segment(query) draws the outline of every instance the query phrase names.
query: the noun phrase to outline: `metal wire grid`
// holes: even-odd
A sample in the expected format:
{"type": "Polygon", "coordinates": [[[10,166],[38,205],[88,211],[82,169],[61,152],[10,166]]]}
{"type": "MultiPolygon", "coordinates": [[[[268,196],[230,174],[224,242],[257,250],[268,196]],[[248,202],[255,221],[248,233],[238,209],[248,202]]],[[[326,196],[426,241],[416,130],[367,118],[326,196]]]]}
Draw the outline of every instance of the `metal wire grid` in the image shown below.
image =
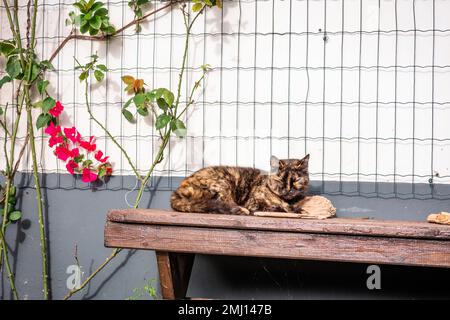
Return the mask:
{"type": "MultiPolygon", "coordinates": [[[[415,133],[416,108],[431,109],[431,128],[436,121],[434,113],[436,108],[448,108],[450,101],[435,100],[435,74],[449,72],[450,64],[435,65],[435,37],[450,37],[450,29],[436,29],[436,0],[424,0],[432,4],[433,26],[428,29],[417,29],[416,12],[416,1],[412,1],[412,13],[398,12],[398,0],[394,1],[395,29],[381,30],[380,24],[381,14],[378,15],[378,28],[374,30],[363,30],[363,1],[341,2],[341,12],[328,12],[330,0],[288,0],[290,9],[288,30],[275,30],[275,19],[277,0],[237,0],[224,2],[224,9],[220,15],[220,32],[207,32],[207,12],[204,16],[203,31],[192,32],[192,41],[202,40],[203,62],[207,64],[208,40],[216,37],[220,38],[220,65],[213,66],[213,72],[218,73],[220,78],[220,94],[218,100],[208,100],[205,96],[205,79],[202,86],[203,96],[197,103],[202,111],[203,135],[189,135],[185,138],[185,147],[199,139],[202,145],[201,167],[205,166],[205,142],[215,140],[219,141],[219,163],[223,162],[221,154],[228,151],[224,144],[228,140],[235,142],[235,164],[240,166],[239,141],[253,141],[253,166],[257,166],[257,141],[269,141],[271,155],[274,145],[285,143],[288,156],[292,156],[291,141],[301,141],[304,145],[304,153],[308,153],[310,143],[322,143],[322,169],[312,174],[320,184],[320,191],[329,194],[341,194],[351,196],[450,199],[450,193],[444,188],[434,187],[442,179],[450,178],[447,174],[436,176],[433,157],[436,144],[447,144],[450,139],[450,134],[444,137],[435,137],[433,129],[430,137],[417,137],[415,133]],[[270,106],[270,130],[272,134],[274,113],[277,106],[287,106],[289,118],[301,116],[304,122],[304,135],[291,135],[291,122],[287,122],[287,136],[258,135],[256,131],[257,122],[256,111],[261,106],[270,106]],[[293,100],[290,85],[287,91],[287,100],[281,101],[274,99],[274,91],[278,89],[273,79],[276,71],[287,71],[289,84],[293,72],[305,72],[307,80],[304,84],[307,93],[305,100],[293,100]],[[236,106],[235,135],[223,135],[223,121],[219,120],[219,135],[205,135],[205,111],[210,106],[219,106],[219,119],[223,118],[222,113],[227,106],[236,106]],[[397,147],[399,143],[408,143],[413,147],[412,170],[408,175],[396,173],[397,147]],[[365,142],[375,142],[375,171],[368,173],[360,172],[360,145],[365,142]],[[429,156],[431,165],[429,174],[416,174],[415,149],[417,142],[431,145],[429,156]],[[413,107],[412,137],[398,137],[397,114],[399,109],[413,107]],[[379,108],[394,108],[395,128],[391,137],[379,136],[379,108]],[[381,173],[378,169],[379,146],[385,143],[394,143],[393,172],[381,173]],[[382,36],[395,36],[395,63],[391,65],[380,65],[380,40],[382,36]],[[343,146],[344,142],[357,142],[358,148],[356,172],[343,172],[343,146]],[[342,120],[344,107],[354,107],[358,115],[358,134],[351,137],[343,134],[342,120]],[[363,100],[361,93],[362,74],[366,71],[376,71],[376,99],[372,101],[363,100]],[[395,95],[394,101],[387,101],[379,94],[380,72],[394,72],[395,95]],[[416,73],[431,72],[431,98],[425,101],[416,99],[416,73]],[[377,65],[362,65],[364,36],[377,36],[377,65]],[[345,71],[357,71],[359,80],[358,99],[351,101],[344,100],[345,71]],[[417,41],[418,37],[432,37],[432,64],[417,64],[417,41]],[[412,37],[414,42],[413,64],[399,63],[398,50],[399,37],[412,37]],[[375,109],[376,135],[371,137],[361,135],[361,112],[364,108],[375,109]],[[398,75],[404,73],[413,74],[413,84],[410,101],[400,101],[397,95],[398,75]],[[256,81],[259,71],[270,71],[270,99],[266,101],[257,100],[256,81]],[[291,30],[295,13],[292,9],[293,2],[306,2],[306,31],[298,32],[291,30]],[[275,65],[274,50],[275,37],[288,37],[288,57],[287,66],[275,65]],[[359,36],[359,63],[355,65],[346,65],[344,58],[347,49],[346,36],[359,36]],[[327,85],[326,78],[329,72],[340,72],[340,100],[327,101],[327,85]],[[253,134],[239,135],[239,108],[253,108],[253,134]],[[326,142],[339,142],[339,172],[327,172],[325,165],[327,157],[335,157],[325,149],[326,142]],[[266,52],[271,58],[268,65],[257,65],[258,41],[262,37],[270,37],[272,44],[272,52],[266,52]],[[253,100],[246,100],[241,97],[239,78],[242,72],[253,72],[253,100]],[[339,135],[331,136],[326,133],[327,114],[331,108],[338,108],[341,120],[339,135]],[[308,129],[316,124],[307,124],[308,112],[317,107],[322,107],[322,134],[313,136],[308,129]],[[314,3],[323,2],[323,27],[318,30],[310,30],[310,6],[314,3]],[[236,71],[236,100],[223,100],[223,93],[227,84],[223,82],[223,73],[236,71]],[[322,101],[310,100],[310,72],[322,72],[322,101]],[[254,5],[254,32],[242,32],[242,3],[254,5]],[[241,64],[242,52],[240,41],[245,38],[254,39],[254,64],[250,66],[241,64]],[[359,30],[347,30],[345,24],[346,19],[345,10],[348,5],[359,5],[359,30]],[[340,39],[340,64],[332,66],[327,64],[327,55],[334,54],[327,51],[327,43],[331,37],[340,39]],[[318,37],[323,39],[323,65],[311,65],[311,40],[318,37]],[[237,43],[237,57],[235,65],[224,65],[223,60],[226,43],[225,38],[235,39],[237,43]],[[232,32],[224,31],[225,13],[228,5],[237,5],[239,14],[237,18],[233,17],[237,24],[232,32]],[[294,41],[304,43],[306,49],[304,65],[292,65],[292,45],[294,41]],[[327,16],[341,14],[341,31],[327,31],[327,16]],[[411,29],[398,29],[399,14],[411,14],[415,26],[411,29]],[[393,177],[393,190],[388,193],[379,189],[378,177],[393,177]],[[271,17],[261,16],[258,7],[264,2],[272,2],[271,17]],[[259,32],[258,28],[262,19],[271,19],[271,32],[259,32]],[[360,183],[367,177],[375,178],[373,185],[368,192],[360,183]],[[416,180],[428,179],[429,186],[416,188],[416,180]],[[303,115],[295,114],[290,106],[303,106],[303,115]],[[345,185],[346,178],[354,178],[354,190],[345,185]],[[410,178],[410,185],[397,182],[397,178],[410,178]],[[336,181],[327,183],[330,176],[336,181]]],[[[115,112],[124,104],[124,97],[119,101],[108,100],[110,78],[116,75],[133,74],[139,77],[141,73],[152,73],[152,83],[158,83],[157,74],[163,72],[177,74],[179,69],[172,57],[174,41],[185,37],[183,33],[173,31],[173,10],[170,14],[170,33],[158,32],[157,18],[150,21],[150,29],[138,34],[121,34],[121,65],[117,68],[110,68],[105,81],[106,101],[92,102],[92,107],[104,108],[103,120],[108,124],[108,114],[115,112]],[[155,60],[156,39],[170,38],[170,66],[159,66],[155,60]],[[140,61],[141,42],[152,41],[152,66],[142,67],[140,61]],[[123,61],[126,39],[136,40],[136,62],[123,61]]],[[[42,42],[42,53],[44,57],[46,42],[53,43],[61,41],[64,37],[61,20],[70,9],[72,1],[42,1],[38,6],[44,22],[48,10],[58,12],[58,36],[46,35],[45,22],[37,37],[38,43],[42,42]]],[[[135,158],[138,159],[139,143],[150,140],[154,151],[158,138],[152,126],[151,133],[143,134],[142,123],[137,123],[133,132],[124,132],[124,120],[120,118],[120,142],[128,146],[133,143],[135,147],[135,158]]],[[[167,169],[157,171],[158,176],[166,177],[167,185],[157,185],[158,189],[174,190],[174,178],[187,175],[195,171],[188,167],[187,152],[183,170],[171,168],[171,147],[167,153],[169,160],[167,169]]],[[[78,77],[72,68],[60,68],[60,56],[55,63],[57,70],[56,93],[60,88],[61,79],[66,74],[73,74],[73,101],[63,101],[66,108],[72,110],[75,120],[78,110],[85,105],[77,101],[75,84],[78,77]]],[[[131,171],[125,169],[122,156],[118,164],[119,169],[118,176],[102,186],[95,186],[96,189],[115,190],[133,189],[134,185],[128,177],[131,171]]],[[[82,189],[91,188],[74,179],[70,185],[64,185],[58,174],[56,181],[45,185],[50,189],[82,189]]],[[[127,1],[108,1],[108,8],[121,8],[121,24],[126,23],[127,1]]],[[[106,153],[113,147],[104,136],[97,136],[99,141],[104,141],[106,153]]],[[[191,66],[186,69],[188,78],[200,68],[191,66]]],[[[79,56],[78,44],[75,40],[72,55],[79,56]]],[[[57,169],[49,173],[64,173],[59,163],[57,169]]],[[[148,188],[154,188],[157,182],[154,178],[148,188]]],[[[184,87],[187,94],[190,90],[190,83],[184,87]]],[[[105,64],[108,65],[109,54],[105,54],[105,64]]],[[[93,132],[92,123],[89,124],[89,133],[93,132]]],[[[186,124],[189,129],[189,118],[185,118],[186,124]]],[[[153,1],[155,6],[160,5],[160,1],[153,1]]],[[[119,91],[124,92],[122,83],[119,91]]],[[[170,76],[169,87],[173,84],[170,76]]],[[[110,48],[107,42],[106,53],[110,48]]],[[[378,7],[383,3],[379,0],[378,7]]]]}

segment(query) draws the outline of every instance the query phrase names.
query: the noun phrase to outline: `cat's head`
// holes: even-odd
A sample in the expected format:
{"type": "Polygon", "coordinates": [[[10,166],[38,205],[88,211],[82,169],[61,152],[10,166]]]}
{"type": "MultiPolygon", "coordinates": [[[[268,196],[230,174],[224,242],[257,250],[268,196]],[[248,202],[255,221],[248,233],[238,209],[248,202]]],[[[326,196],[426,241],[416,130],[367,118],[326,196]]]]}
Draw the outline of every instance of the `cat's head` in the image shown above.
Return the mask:
{"type": "Polygon", "coordinates": [[[287,201],[299,198],[305,195],[307,191],[309,183],[309,172],[308,168],[309,154],[301,159],[279,159],[274,156],[271,157],[271,173],[269,177],[268,186],[275,194],[287,201]]]}

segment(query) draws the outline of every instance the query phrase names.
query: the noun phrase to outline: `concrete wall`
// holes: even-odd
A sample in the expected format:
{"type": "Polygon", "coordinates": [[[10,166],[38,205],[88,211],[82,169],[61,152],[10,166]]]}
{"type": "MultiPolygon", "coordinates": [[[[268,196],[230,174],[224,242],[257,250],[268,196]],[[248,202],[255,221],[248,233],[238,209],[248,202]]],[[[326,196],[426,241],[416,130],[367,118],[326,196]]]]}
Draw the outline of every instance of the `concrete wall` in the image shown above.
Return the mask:
{"type": "MultiPolygon", "coordinates": [[[[215,298],[273,298],[277,299],[314,298],[382,298],[450,297],[450,271],[442,269],[382,266],[382,291],[369,291],[366,287],[366,265],[355,264],[210,256],[197,256],[188,295],[215,298]]],[[[54,299],[61,299],[67,291],[66,282],[69,276],[66,272],[67,267],[75,264],[74,253],[76,247],[84,278],[103,261],[112,250],[103,247],[103,229],[108,209],[126,207],[124,199],[127,190],[107,190],[121,178],[114,178],[105,190],[89,190],[54,188],[56,183],[60,186],[73,184],[73,178],[66,175],[45,175],[44,179],[47,186],[44,195],[49,243],[51,285],[54,299]]],[[[17,285],[21,298],[41,299],[39,239],[34,189],[30,188],[30,176],[22,176],[20,204],[24,216],[22,221],[9,227],[7,237],[13,257],[12,261],[17,278],[17,285]]],[[[448,209],[450,204],[448,187],[436,186],[433,195],[442,199],[382,199],[392,195],[393,185],[378,185],[378,197],[340,195],[328,196],[338,209],[338,216],[369,217],[408,220],[423,220],[428,213],[448,209]]],[[[75,299],[125,299],[133,295],[133,289],[143,287],[146,280],[155,279],[154,283],[159,296],[159,285],[154,253],[150,251],[125,250],[80,294],[75,299]]],[[[162,186],[171,185],[165,179],[160,181],[160,190],[145,193],[142,207],[168,208],[171,189],[162,186]]],[[[9,288],[5,274],[0,289],[2,299],[10,299],[9,288]]],[[[415,190],[430,191],[430,187],[426,185],[417,185],[415,190]]],[[[360,190],[372,190],[375,186],[362,183],[360,190]]],[[[135,185],[132,177],[125,177],[124,185],[135,185]]],[[[320,192],[321,184],[314,183],[313,191],[320,192]]],[[[412,188],[405,185],[398,185],[398,190],[412,188]]],[[[352,190],[353,185],[343,185],[344,189],[352,190]]],[[[173,188],[181,179],[173,178],[173,188]]],[[[337,185],[327,184],[329,190],[337,185]]],[[[128,194],[130,202],[135,193],[128,194]]]]}

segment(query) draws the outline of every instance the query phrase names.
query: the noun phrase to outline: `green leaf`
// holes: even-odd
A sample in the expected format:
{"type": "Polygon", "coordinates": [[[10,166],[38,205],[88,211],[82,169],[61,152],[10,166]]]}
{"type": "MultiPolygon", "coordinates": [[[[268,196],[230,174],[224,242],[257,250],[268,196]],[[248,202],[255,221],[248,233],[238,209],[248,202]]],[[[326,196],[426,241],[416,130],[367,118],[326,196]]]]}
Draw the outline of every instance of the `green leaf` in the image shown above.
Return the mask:
{"type": "Polygon", "coordinates": [[[51,121],[52,117],[51,115],[42,113],[43,114],[40,114],[36,121],[36,125],[37,129],[40,129],[46,126],[51,121]]]}
{"type": "Polygon", "coordinates": [[[133,121],[134,123],[134,118],[131,112],[124,108],[123,110],[122,108],[122,113],[126,119],[127,120],[132,123],[133,121]]]}
{"type": "Polygon", "coordinates": [[[42,109],[44,113],[48,113],[50,109],[51,109],[55,106],[56,102],[53,98],[49,97],[43,100],[43,102],[42,109]]]}
{"type": "Polygon", "coordinates": [[[187,132],[185,125],[182,120],[176,119],[171,121],[171,128],[174,133],[180,138],[185,137],[187,132]]]}
{"type": "Polygon", "coordinates": [[[163,95],[166,102],[169,106],[172,106],[174,101],[174,95],[171,91],[167,90],[165,91],[164,91],[163,95]]]}
{"type": "Polygon", "coordinates": [[[52,63],[47,60],[43,60],[45,61],[41,61],[40,64],[41,68],[44,68],[52,71],[56,69],[55,68],[52,64],[52,63]]]}
{"type": "Polygon", "coordinates": [[[37,88],[40,94],[42,95],[45,91],[49,83],[49,81],[45,80],[39,80],[37,84],[37,88]]]}
{"type": "Polygon", "coordinates": [[[94,29],[100,29],[102,22],[102,21],[101,17],[97,16],[94,16],[93,18],[89,20],[90,27],[94,29]]]}
{"type": "Polygon", "coordinates": [[[8,202],[11,206],[15,206],[15,205],[17,202],[17,198],[13,196],[10,196],[8,200],[8,202]]]}
{"type": "Polygon", "coordinates": [[[99,29],[96,29],[91,27],[89,29],[89,34],[92,36],[96,35],[97,33],[98,35],[99,29]]]}
{"type": "Polygon", "coordinates": [[[145,103],[146,97],[144,94],[139,94],[135,95],[133,99],[134,103],[136,106],[137,107],[141,106],[145,103]]]}
{"type": "Polygon", "coordinates": [[[90,9],[90,11],[97,13],[97,9],[98,10],[103,7],[104,4],[101,2],[95,2],[90,9]]]}
{"type": "Polygon", "coordinates": [[[157,90],[156,88],[155,95],[155,99],[158,99],[163,96],[165,90],[168,90],[164,88],[158,88],[157,90]]]}
{"type": "Polygon", "coordinates": [[[80,81],[81,81],[85,80],[88,76],[89,72],[87,71],[83,71],[80,75],[79,77],[80,81]]]}
{"type": "Polygon", "coordinates": [[[141,18],[143,17],[143,13],[142,9],[138,8],[140,9],[135,10],[135,14],[137,18],[141,18]]]}
{"type": "Polygon", "coordinates": [[[99,168],[98,173],[98,177],[101,178],[104,176],[105,176],[106,172],[106,168],[103,166],[99,168]]]}
{"type": "Polygon", "coordinates": [[[100,17],[104,17],[108,15],[108,10],[105,8],[102,8],[98,9],[95,13],[95,15],[100,17]]]}
{"type": "Polygon", "coordinates": [[[198,12],[203,8],[203,4],[201,3],[197,3],[192,6],[192,11],[194,12],[198,12]]]}
{"type": "Polygon", "coordinates": [[[11,78],[14,79],[18,79],[21,77],[19,77],[22,73],[22,68],[19,59],[18,60],[17,56],[13,56],[8,59],[6,67],[6,71],[11,78]]]}
{"type": "Polygon", "coordinates": [[[0,89],[1,89],[3,85],[7,83],[12,81],[12,78],[10,76],[6,75],[4,77],[0,79],[0,89]]]}
{"type": "Polygon", "coordinates": [[[124,104],[123,108],[128,108],[131,103],[133,100],[133,98],[131,98],[124,104]]]}
{"type": "Polygon", "coordinates": [[[80,32],[83,34],[87,33],[89,30],[90,26],[87,22],[86,24],[80,26],[80,32]]]}
{"type": "Polygon", "coordinates": [[[72,5],[74,6],[80,10],[80,12],[84,12],[83,13],[85,12],[85,8],[83,4],[81,2],[77,2],[72,5]]]}
{"type": "Polygon", "coordinates": [[[166,109],[170,107],[169,106],[166,101],[162,98],[158,98],[157,101],[158,106],[163,110],[168,110],[166,109]]]}
{"type": "Polygon", "coordinates": [[[22,215],[21,211],[15,210],[17,211],[12,211],[9,215],[9,220],[12,221],[16,221],[20,219],[21,219],[22,215]]]}
{"type": "Polygon", "coordinates": [[[96,79],[98,82],[102,81],[104,77],[104,73],[103,72],[99,70],[95,70],[94,73],[94,75],[96,79]]]}
{"type": "Polygon", "coordinates": [[[149,91],[151,92],[146,93],[147,97],[150,101],[154,102],[156,98],[156,94],[157,90],[155,89],[153,90],[149,91]]]}
{"type": "Polygon", "coordinates": [[[137,108],[137,113],[138,113],[142,116],[148,116],[149,114],[147,107],[139,107],[141,108],[137,108]]]}
{"type": "Polygon", "coordinates": [[[3,115],[3,111],[4,112],[2,107],[0,105],[0,116],[3,115]]]}
{"type": "Polygon", "coordinates": [[[114,34],[116,31],[114,27],[110,25],[109,26],[101,29],[105,34],[114,34]]]}
{"type": "Polygon", "coordinates": [[[166,125],[170,122],[171,118],[169,115],[165,114],[162,114],[158,116],[156,120],[156,124],[155,125],[157,130],[163,129],[166,125]]]}
{"type": "MultiPolygon", "coordinates": [[[[38,64],[34,63],[32,64],[31,75],[31,81],[29,82],[33,82],[36,79],[40,72],[40,68],[38,64]]],[[[27,74],[28,76],[28,73],[27,74]]]]}
{"type": "Polygon", "coordinates": [[[6,57],[8,57],[11,52],[15,49],[15,46],[13,42],[8,40],[5,40],[0,42],[0,54],[2,54],[6,57]]]}
{"type": "Polygon", "coordinates": [[[102,71],[107,72],[108,70],[108,68],[103,64],[98,64],[97,67],[99,69],[102,71]]]}

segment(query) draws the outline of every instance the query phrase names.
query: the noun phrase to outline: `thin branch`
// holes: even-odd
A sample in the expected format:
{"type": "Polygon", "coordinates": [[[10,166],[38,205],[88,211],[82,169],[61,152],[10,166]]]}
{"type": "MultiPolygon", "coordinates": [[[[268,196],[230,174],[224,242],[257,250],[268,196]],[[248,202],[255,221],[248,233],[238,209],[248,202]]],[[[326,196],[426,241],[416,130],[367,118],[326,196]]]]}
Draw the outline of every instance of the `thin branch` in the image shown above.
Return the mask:
{"type": "Polygon", "coordinates": [[[123,249],[119,248],[115,248],[117,249],[114,249],[110,256],[87,278],[80,286],[79,288],[75,288],[69,291],[69,293],[62,299],[66,300],[70,299],[74,294],[81,290],[99,273],[111,260],[115,258],[115,256],[123,249]]]}
{"type": "Polygon", "coordinates": [[[52,62],[65,45],[71,40],[76,39],[82,40],[97,41],[104,41],[117,35],[121,33],[130,27],[139,23],[145,20],[149,17],[169,7],[178,2],[179,1],[171,1],[170,3],[162,7],[148,13],[141,18],[132,20],[132,21],[122,27],[111,34],[105,34],[98,36],[94,36],[82,35],[76,34],[74,28],[70,33],[61,43],[57,48],[52,54],[48,61],[52,62]]]}
{"type": "Polygon", "coordinates": [[[98,124],[104,131],[112,141],[120,150],[126,158],[135,175],[138,180],[142,182],[142,178],[137,169],[136,165],[134,165],[130,157],[127,152],[104,125],[94,116],[91,109],[88,95],[89,89],[88,77],[84,80],[85,82],[85,102],[87,109],[88,112],[92,120],[98,124]]]}
{"type": "Polygon", "coordinates": [[[29,141],[29,134],[27,134],[25,141],[20,151],[19,156],[15,164],[12,172],[11,173],[11,177],[14,177],[18,170],[18,168],[25,152],[26,150],[27,145],[29,141]]]}

